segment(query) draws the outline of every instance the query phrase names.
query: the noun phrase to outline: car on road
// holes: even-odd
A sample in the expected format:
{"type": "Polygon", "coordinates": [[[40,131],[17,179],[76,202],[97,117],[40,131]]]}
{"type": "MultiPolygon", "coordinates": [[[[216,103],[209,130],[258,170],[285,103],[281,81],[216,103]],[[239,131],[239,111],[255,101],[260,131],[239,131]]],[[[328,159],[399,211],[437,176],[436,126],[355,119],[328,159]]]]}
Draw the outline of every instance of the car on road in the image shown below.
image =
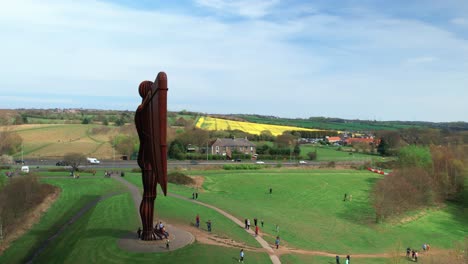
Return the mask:
{"type": "Polygon", "coordinates": [[[22,166],[21,168],[21,172],[24,173],[29,173],[29,166],[22,166]]]}
{"type": "Polygon", "coordinates": [[[307,162],[302,160],[301,161],[300,159],[299,164],[307,164],[307,162]]]}
{"type": "Polygon", "coordinates": [[[91,164],[100,164],[100,161],[97,159],[96,158],[92,158],[88,157],[87,160],[88,163],[91,164]]]}
{"type": "Polygon", "coordinates": [[[23,160],[15,160],[15,163],[18,164],[25,164],[25,161],[23,160]]]}
{"type": "Polygon", "coordinates": [[[259,164],[265,164],[265,162],[263,161],[257,161],[254,163],[259,164]]]}
{"type": "Polygon", "coordinates": [[[69,165],[68,162],[64,161],[58,161],[56,164],[56,166],[68,166],[69,165]]]}

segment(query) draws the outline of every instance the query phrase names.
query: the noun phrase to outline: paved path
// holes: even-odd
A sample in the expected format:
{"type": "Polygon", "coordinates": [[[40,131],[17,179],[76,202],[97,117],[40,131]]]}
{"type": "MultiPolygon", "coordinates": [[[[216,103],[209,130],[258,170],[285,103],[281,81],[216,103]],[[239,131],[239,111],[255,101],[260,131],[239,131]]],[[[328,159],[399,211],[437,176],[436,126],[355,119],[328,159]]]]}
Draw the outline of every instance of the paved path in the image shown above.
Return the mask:
{"type": "MultiPolygon", "coordinates": [[[[119,240],[118,243],[119,247],[128,251],[137,252],[162,252],[175,250],[183,247],[194,242],[195,240],[194,236],[190,233],[184,230],[175,227],[171,225],[166,225],[167,230],[170,235],[170,247],[168,250],[165,246],[165,242],[160,240],[152,241],[142,241],[136,238],[136,232],[132,232],[125,237],[119,240]]],[[[140,216],[139,207],[142,199],[142,195],[139,188],[129,182],[125,180],[121,177],[111,177],[118,181],[128,188],[134,202],[136,210],[136,216],[141,224],[140,216]]]]}

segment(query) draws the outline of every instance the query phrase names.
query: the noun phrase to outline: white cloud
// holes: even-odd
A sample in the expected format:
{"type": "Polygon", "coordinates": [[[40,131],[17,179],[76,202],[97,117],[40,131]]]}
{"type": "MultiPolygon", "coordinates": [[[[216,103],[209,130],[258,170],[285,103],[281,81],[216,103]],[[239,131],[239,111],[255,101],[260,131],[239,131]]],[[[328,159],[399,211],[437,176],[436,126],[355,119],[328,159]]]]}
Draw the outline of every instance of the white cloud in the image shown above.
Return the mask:
{"type": "Polygon", "coordinates": [[[208,7],[224,13],[233,14],[250,18],[260,18],[268,14],[280,1],[278,0],[240,0],[236,1],[228,0],[196,0],[196,3],[202,6],[208,7]]]}
{"type": "Polygon", "coordinates": [[[430,56],[423,56],[419,57],[416,57],[407,59],[405,62],[405,63],[410,64],[422,64],[429,63],[433,62],[437,60],[437,58],[430,56]]]}
{"type": "Polygon", "coordinates": [[[457,17],[458,18],[453,18],[450,22],[456,25],[461,26],[468,26],[468,20],[467,18],[457,17]]]}

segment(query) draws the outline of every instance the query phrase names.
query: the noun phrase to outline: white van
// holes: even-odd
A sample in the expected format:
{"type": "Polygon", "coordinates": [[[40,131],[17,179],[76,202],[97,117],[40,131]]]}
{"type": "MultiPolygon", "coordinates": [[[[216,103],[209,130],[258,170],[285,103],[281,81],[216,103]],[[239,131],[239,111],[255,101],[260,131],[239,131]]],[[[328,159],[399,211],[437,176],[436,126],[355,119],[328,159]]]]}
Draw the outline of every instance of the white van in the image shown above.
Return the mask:
{"type": "Polygon", "coordinates": [[[25,173],[29,173],[29,166],[22,166],[21,168],[21,172],[25,173]]]}
{"type": "Polygon", "coordinates": [[[100,164],[100,161],[95,158],[89,158],[88,156],[87,161],[88,163],[93,164],[100,164]]]}

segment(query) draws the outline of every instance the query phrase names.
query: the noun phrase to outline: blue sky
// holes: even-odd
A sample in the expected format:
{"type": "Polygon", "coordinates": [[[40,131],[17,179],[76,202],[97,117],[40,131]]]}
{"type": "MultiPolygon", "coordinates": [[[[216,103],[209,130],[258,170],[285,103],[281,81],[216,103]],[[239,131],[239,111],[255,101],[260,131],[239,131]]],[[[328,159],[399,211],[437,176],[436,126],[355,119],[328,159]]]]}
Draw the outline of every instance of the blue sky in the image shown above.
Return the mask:
{"type": "Polygon", "coordinates": [[[468,121],[468,1],[385,1],[347,0],[335,1],[227,0],[141,1],[121,0],[109,1],[73,1],[59,0],[23,1],[4,1],[0,10],[0,108],[54,108],[72,107],[135,110],[140,101],[137,90],[138,84],[145,79],[153,80],[159,71],[165,71],[169,79],[168,109],[173,111],[186,110],[220,114],[239,113],[273,115],[283,117],[301,117],[320,116],[359,119],[439,121],[468,121]]]}

